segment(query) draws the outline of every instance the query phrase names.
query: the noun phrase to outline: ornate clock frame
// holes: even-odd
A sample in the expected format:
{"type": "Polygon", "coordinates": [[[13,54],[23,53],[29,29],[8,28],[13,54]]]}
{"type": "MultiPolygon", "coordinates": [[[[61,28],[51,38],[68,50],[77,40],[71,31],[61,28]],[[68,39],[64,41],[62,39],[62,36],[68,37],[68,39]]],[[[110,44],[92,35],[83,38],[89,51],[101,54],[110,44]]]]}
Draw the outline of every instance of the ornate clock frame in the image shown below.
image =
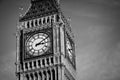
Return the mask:
{"type": "Polygon", "coordinates": [[[29,30],[30,31],[24,31],[23,33],[24,39],[23,44],[24,42],[24,47],[25,47],[27,46],[25,45],[27,40],[33,35],[39,33],[43,33],[47,34],[50,38],[50,42],[51,44],[49,49],[43,54],[37,56],[33,56],[29,55],[29,52],[25,49],[27,48],[24,48],[23,52],[24,50],[24,55],[23,53],[24,57],[24,60],[27,60],[35,58],[39,58],[45,56],[54,54],[53,53],[53,33],[52,28],[47,28],[45,29],[39,29],[34,31],[33,29],[33,31],[29,30]]]}

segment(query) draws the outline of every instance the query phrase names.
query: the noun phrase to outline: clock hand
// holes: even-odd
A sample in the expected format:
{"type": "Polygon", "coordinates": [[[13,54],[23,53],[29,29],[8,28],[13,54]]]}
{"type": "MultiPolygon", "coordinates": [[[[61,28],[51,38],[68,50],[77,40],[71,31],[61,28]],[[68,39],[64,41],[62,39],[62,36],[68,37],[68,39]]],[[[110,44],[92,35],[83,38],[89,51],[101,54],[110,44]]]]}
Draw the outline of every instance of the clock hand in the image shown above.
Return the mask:
{"type": "Polygon", "coordinates": [[[41,42],[41,44],[44,44],[50,42],[48,41],[44,42],[41,42]]]}
{"type": "Polygon", "coordinates": [[[48,38],[48,36],[41,41],[34,46],[37,46],[44,43],[40,43],[42,42],[46,39],[48,38]]]}
{"type": "Polygon", "coordinates": [[[38,44],[41,45],[46,44],[44,43],[49,43],[47,42],[42,42],[37,44],[35,45],[38,46],[38,44]]]}

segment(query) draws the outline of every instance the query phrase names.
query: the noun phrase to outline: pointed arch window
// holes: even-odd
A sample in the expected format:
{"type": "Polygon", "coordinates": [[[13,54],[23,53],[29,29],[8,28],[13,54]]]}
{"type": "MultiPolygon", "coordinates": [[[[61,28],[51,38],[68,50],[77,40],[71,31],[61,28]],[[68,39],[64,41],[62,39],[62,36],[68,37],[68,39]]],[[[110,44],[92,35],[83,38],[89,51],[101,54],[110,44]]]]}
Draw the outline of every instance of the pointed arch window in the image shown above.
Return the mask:
{"type": "Polygon", "coordinates": [[[43,18],[43,24],[45,24],[46,20],[45,22],[45,18],[43,18]]]}
{"type": "Polygon", "coordinates": [[[49,64],[49,58],[46,59],[48,66],[49,64]]]}
{"type": "Polygon", "coordinates": [[[39,21],[35,20],[35,26],[38,26],[38,22],[39,21]]]}
{"type": "Polygon", "coordinates": [[[34,61],[34,67],[36,67],[36,61],[34,61]]]}
{"type": "Polygon", "coordinates": [[[36,72],[35,73],[35,80],[38,80],[38,76],[36,72]]]}
{"type": "Polygon", "coordinates": [[[32,68],[32,62],[29,62],[30,68],[32,68]]]}
{"type": "Polygon", "coordinates": [[[46,71],[43,71],[44,77],[45,75],[44,80],[47,80],[47,76],[46,71]]]}
{"type": "Polygon", "coordinates": [[[30,27],[30,23],[28,21],[27,23],[27,28],[29,28],[30,27]]]}
{"type": "Polygon", "coordinates": [[[34,79],[34,77],[32,73],[31,72],[30,76],[32,80],[34,79]]]}
{"type": "Polygon", "coordinates": [[[38,61],[38,65],[40,68],[41,64],[40,60],[38,60],[38,61]]]}
{"type": "Polygon", "coordinates": [[[52,56],[51,58],[51,63],[53,64],[54,63],[53,58],[52,56]]]}
{"type": "Polygon", "coordinates": [[[49,76],[49,80],[51,80],[51,73],[49,69],[47,72],[49,76]]]}
{"type": "Polygon", "coordinates": [[[56,16],[56,21],[59,22],[60,18],[58,14],[56,16]]]}
{"type": "Polygon", "coordinates": [[[45,60],[43,58],[42,63],[42,65],[46,66],[45,65],[45,60]]]}
{"type": "Polygon", "coordinates": [[[42,73],[40,72],[39,71],[39,75],[42,80],[42,73]]]}
{"type": "Polygon", "coordinates": [[[34,27],[34,23],[35,22],[31,21],[31,26],[34,27]]]}
{"type": "Polygon", "coordinates": [[[47,23],[50,23],[50,17],[47,18],[47,23]]]}
{"type": "Polygon", "coordinates": [[[26,79],[29,80],[29,76],[30,75],[26,74],[26,79]]]}
{"type": "Polygon", "coordinates": [[[43,24],[42,23],[41,19],[39,19],[39,25],[43,24]]]}

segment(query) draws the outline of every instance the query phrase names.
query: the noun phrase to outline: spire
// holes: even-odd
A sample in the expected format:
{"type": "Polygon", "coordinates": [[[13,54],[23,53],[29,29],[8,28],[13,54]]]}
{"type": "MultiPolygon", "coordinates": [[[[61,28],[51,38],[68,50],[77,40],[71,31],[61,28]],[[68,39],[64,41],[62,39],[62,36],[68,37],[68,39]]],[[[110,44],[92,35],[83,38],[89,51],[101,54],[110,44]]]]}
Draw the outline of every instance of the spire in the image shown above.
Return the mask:
{"type": "Polygon", "coordinates": [[[36,18],[38,18],[44,16],[50,15],[58,12],[59,8],[58,10],[59,6],[58,0],[57,1],[55,0],[31,0],[31,6],[26,14],[21,18],[20,17],[20,22],[23,21],[30,20],[36,18]]]}
{"type": "MultiPolygon", "coordinates": [[[[31,2],[37,2],[35,1],[39,2],[40,1],[44,1],[42,0],[31,0],[31,2]]],[[[59,5],[60,0],[55,0],[59,5]]]]}
{"type": "Polygon", "coordinates": [[[57,0],[58,4],[60,4],[60,0],[57,0]]]}

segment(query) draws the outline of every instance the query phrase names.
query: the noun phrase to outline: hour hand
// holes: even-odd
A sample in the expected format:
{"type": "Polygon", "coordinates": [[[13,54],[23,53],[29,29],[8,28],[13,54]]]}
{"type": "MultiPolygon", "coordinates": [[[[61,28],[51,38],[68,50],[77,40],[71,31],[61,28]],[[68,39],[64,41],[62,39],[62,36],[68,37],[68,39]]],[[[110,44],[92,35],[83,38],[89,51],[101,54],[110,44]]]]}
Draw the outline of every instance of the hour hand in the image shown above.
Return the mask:
{"type": "Polygon", "coordinates": [[[37,46],[41,44],[41,42],[40,42],[35,45],[36,46],[37,46]]]}
{"type": "Polygon", "coordinates": [[[37,46],[45,43],[41,42],[40,42],[35,45],[36,46],[37,46]]]}
{"type": "Polygon", "coordinates": [[[35,45],[36,46],[41,45],[46,43],[48,42],[40,42],[35,45]]]}

